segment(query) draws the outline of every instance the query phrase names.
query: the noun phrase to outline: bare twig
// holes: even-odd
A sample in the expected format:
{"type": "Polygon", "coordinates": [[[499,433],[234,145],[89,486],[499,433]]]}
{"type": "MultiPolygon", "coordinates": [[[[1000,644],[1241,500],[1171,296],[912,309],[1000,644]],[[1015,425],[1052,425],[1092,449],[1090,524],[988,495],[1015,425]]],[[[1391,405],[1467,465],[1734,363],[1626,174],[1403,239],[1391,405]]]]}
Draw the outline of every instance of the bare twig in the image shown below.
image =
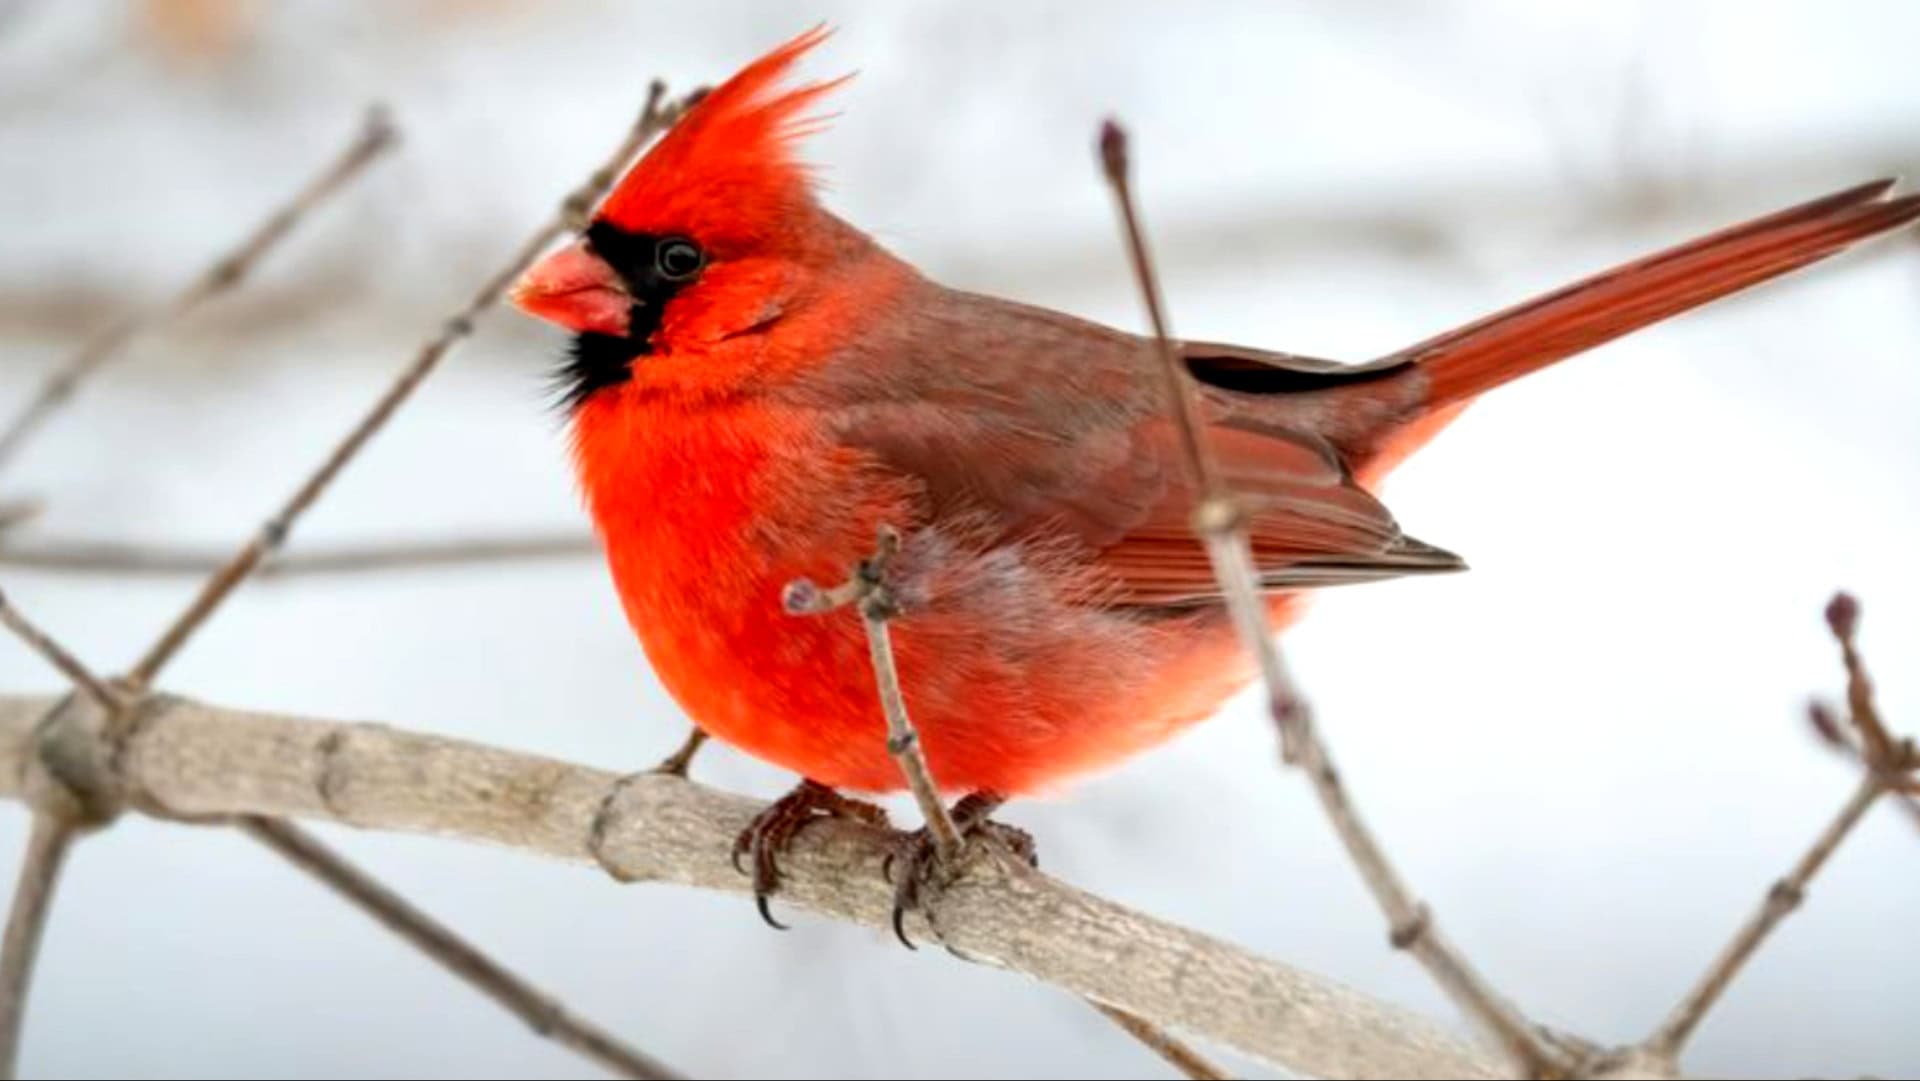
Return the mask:
{"type": "Polygon", "coordinates": [[[137,686],[148,686],[175,653],[262,561],[284,542],[293,525],[456,344],[473,333],[475,322],[534,260],[600,200],[620,169],[643,145],[671,124],[678,111],[664,107],[665,86],[656,80],[635,125],[606,164],[564,200],[558,213],[524,242],[516,254],[478,289],[474,296],[428,340],[390,386],[322,462],[225,565],[208,578],[200,593],[134,666],[128,677],[137,686]]]}
{"type": "Polygon", "coordinates": [[[1224,483],[1203,436],[1203,426],[1192,385],[1173,351],[1157,280],[1128,184],[1127,135],[1111,120],[1102,129],[1100,144],[1103,166],[1119,208],[1128,251],[1146,307],[1156,347],[1167,378],[1171,413],[1180,430],[1188,467],[1202,495],[1194,514],[1194,528],[1204,541],[1239,634],[1256,658],[1268,693],[1269,708],[1280,732],[1285,760],[1305,770],[1334,829],[1389,922],[1393,946],[1411,951],[1463,1012],[1491,1033],[1515,1063],[1532,1075],[1564,1069],[1563,1057],[1548,1046],[1518,1010],[1498,995],[1441,934],[1428,908],[1412,895],[1347,796],[1324,742],[1318,737],[1307,701],[1295,688],[1274,647],[1266,612],[1259,599],[1242,508],[1224,483]]]}
{"type": "Polygon", "coordinates": [[[687,777],[692,760],[709,738],[708,732],[696,725],[692,725],[688,734],[679,747],[654,767],[654,771],[684,778],[687,777]]]}
{"type": "Polygon", "coordinates": [[[243,816],[238,823],[241,829],[330,887],[445,968],[526,1022],[536,1034],[550,1039],[597,1062],[619,1076],[662,1081],[678,1076],[664,1065],[590,1023],[572,1016],[565,1008],[466,942],[462,938],[291,823],[257,816],[243,816]]]}
{"type": "Polygon", "coordinates": [[[875,555],[861,562],[847,582],[826,591],[804,578],[787,585],[783,599],[785,608],[792,614],[817,615],[855,604],[865,627],[878,694],[888,728],[887,750],[899,766],[924,819],[938,860],[949,865],[960,850],[961,836],[940,795],[904,700],[894,657],[888,621],[898,614],[897,602],[886,582],[887,572],[900,547],[901,538],[894,528],[882,525],[878,533],[875,555]]]}
{"type": "MultiPolygon", "coordinates": [[[[413,945],[526,1021],[535,1031],[603,1064],[622,1076],[650,1079],[675,1077],[666,1068],[600,1030],[571,1016],[567,1011],[395,894],[290,824],[250,816],[240,819],[241,829],[328,884],[413,945]]],[[[62,855],[77,830],[79,818],[43,807],[36,810],[33,832],[10,914],[4,950],[0,952],[0,1064],[10,1078],[28,979],[62,855]]],[[[72,655],[14,610],[0,593],[0,619],[46,656],[112,716],[133,706],[87,671],[72,655]]]]}
{"type": "MultiPolygon", "coordinates": [[[[604,194],[617,170],[670,121],[674,111],[662,108],[663,86],[655,82],[641,117],[620,147],[618,155],[564,201],[554,220],[531,237],[510,264],[497,273],[416,357],[353,429],[243,548],[214,572],[197,597],[123,680],[136,699],[124,700],[0,600],[0,616],[113,714],[149,704],[141,697],[173,654],[251,572],[282,543],[292,527],[458,340],[472,333],[475,319],[496,301],[513,279],[604,194]]],[[[674,1076],[659,1065],[579,1022],[383,887],[285,824],[249,817],[246,831],[350,898],[403,937],[516,1012],[541,1032],[630,1076],[648,1078],[674,1076]]],[[[241,278],[254,259],[297,220],[304,209],[353,172],[391,138],[382,120],[368,134],[364,147],[270,223],[247,248],[214,269],[171,310],[183,310],[241,278]]],[[[5,970],[24,981],[52,882],[24,876],[9,932],[5,970]]],[[[36,816],[36,836],[54,856],[43,861],[50,877],[78,820],[43,814],[36,816]]],[[[106,350],[84,355],[79,375],[91,370],[133,333],[126,329],[106,350]]],[[[17,442],[50,406],[31,410],[12,437],[17,442]]],[[[74,376],[70,374],[46,400],[54,403],[70,392],[74,376]]],[[[11,1040],[17,1033],[18,1016],[1,1019],[11,1040]]]]}
{"type": "Polygon", "coordinates": [[[1648,1053],[1673,1061],[1702,1020],[1777,925],[1803,902],[1808,885],[1879,797],[1891,791],[1902,791],[1920,764],[1913,740],[1894,737],[1885,726],[1873,698],[1872,683],[1855,642],[1860,606],[1848,593],[1837,594],[1827,607],[1827,623],[1841,650],[1848,679],[1850,734],[1821,706],[1812,715],[1816,729],[1832,743],[1852,747],[1864,767],[1861,780],[1846,802],[1786,875],[1774,883],[1755,912],[1747,919],[1698,981],[1643,1046],[1648,1053]]]}
{"type": "MultiPolygon", "coordinates": [[[[425,569],[497,562],[586,557],[598,553],[597,544],[590,535],[559,531],[550,535],[342,545],[298,551],[277,551],[261,563],[256,576],[262,580],[311,575],[425,569]]],[[[83,540],[40,539],[30,542],[0,541],[0,564],[45,571],[129,575],[207,575],[219,570],[231,552],[83,540]]]]}
{"type": "MultiPolygon", "coordinates": [[[[404,900],[290,824],[247,815],[240,820],[242,830],[323,881],[407,941],[526,1021],[535,1031],[597,1061],[623,1076],[647,1079],[673,1078],[671,1071],[591,1025],[572,1017],[565,1009],[404,900]]],[[[28,980],[63,852],[89,815],[84,792],[70,791],[65,778],[45,775],[54,788],[36,799],[33,832],[10,914],[4,948],[0,950],[0,1065],[8,1064],[17,1045],[28,980]]],[[[91,697],[109,719],[118,721],[140,706],[92,675],[75,657],[14,609],[0,593],[0,620],[30,643],[91,697]]],[[[13,1076],[9,1067],[0,1076],[13,1076]]]]}
{"type": "MultiPolygon", "coordinates": [[[[951,814],[942,801],[905,703],[893,650],[889,622],[900,614],[897,600],[887,582],[888,571],[902,544],[898,530],[884,525],[878,529],[875,554],[859,564],[846,582],[825,591],[806,578],[791,582],[783,592],[783,606],[792,614],[821,615],[850,605],[857,606],[866,633],[878,696],[888,725],[888,752],[899,766],[920,809],[939,865],[950,873],[963,841],[951,814]]],[[[1090,999],[1091,1004],[1128,1034],[1191,1078],[1214,1078],[1226,1076],[1202,1056],[1145,1018],[1090,999]]],[[[911,946],[900,921],[905,913],[895,911],[893,929],[902,942],[911,946]]]]}
{"type": "Polygon", "coordinates": [[[1774,883],[1752,916],[1744,923],[1690,992],[1675,1007],[1648,1045],[1650,1051],[1673,1058],[1774,927],[1803,902],[1807,885],[1884,790],[1880,782],[1869,772],[1833,819],[1785,876],[1774,883]]]}
{"type": "Polygon", "coordinates": [[[1230,1076],[1190,1047],[1154,1024],[1135,1014],[1107,1005],[1089,1000],[1095,1009],[1123,1030],[1193,1081],[1222,1081],[1230,1076]]]}
{"type": "MultiPolygon", "coordinates": [[[[261,563],[283,544],[292,527],[457,343],[474,332],[476,318],[493,305],[517,276],[598,202],[620,170],[646,142],[670,125],[678,111],[664,106],[664,85],[656,81],[637,121],[611,159],[563,201],[554,218],[526,240],[512,260],[483,284],[465,307],[443,326],[321,463],[233,557],[214,571],[193,601],[135,665],[124,682],[143,693],[175,653],[261,563]]],[[[277,823],[261,820],[248,822],[248,834],[287,856],[358,903],[392,929],[530,1020],[539,1030],[637,1077],[671,1077],[663,1068],[618,1047],[602,1034],[565,1022],[565,1014],[380,885],[277,823]]]]}
{"type": "Polygon", "coordinates": [[[124,318],[90,341],[44,381],[33,398],[0,431],[0,467],[4,466],[33,432],[67,399],[87,377],[121,353],[133,340],[180,317],[241,282],[267,252],[279,243],[305,216],[353,178],[395,142],[395,131],[384,107],[370,108],[360,131],[351,144],[315,178],[259,224],[239,245],[219,258],[171,300],[153,311],[124,318]]]}
{"type": "MultiPolygon", "coordinates": [[[[741,893],[751,886],[729,863],[735,837],[765,805],[665,775],[614,773],[376,725],[351,725],[224,709],[161,695],[149,700],[116,757],[131,806],[177,817],[252,815],[313,818],[375,829],[460,837],[579,863],[598,863],[616,876],[741,893]]],[[[1501,1062],[1435,1024],[1323,978],[1086,894],[1039,872],[1009,873],[999,860],[962,861],[964,872],[934,899],[942,940],[964,956],[1013,970],[1302,1074],[1323,1077],[1496,1077],[1504,1074],[1501,1062]]],[[[896,835],[856,824],[825,819],[802,832],[782,859],[782,898],[815,913],[878,929],[889,927],[894,891],[879,872],[896,835]]],[[[21,763],[33,753],[33,727],[56,702],[52,698],[0,696],[0,798],[19,796],[21,763]]]]}
{"type": "Polygon", "coordinates": [[[114,710],[123,706],[123,697],[109,685],[94,675],[85,664],[12,605],[4,591],[0,591],[0,622],[56,669],[80,690],[106,710],[114,710]]]}
{"type": "Polygon", "coordinates": [[[78,829],[72,821],[47,813],[35,813],[0,949],[0,1077],[15,1077],[25,1007],[33,971],[53,895],[67,852],[78,829]]]}
{"type": "MultiPolygon", "coordinates": [[[[43,784],[29,800],[34,806],[31,831],[8,914],[4,938],[0,943],[0,1078],[14,1078],[27,998],[34,967],[52,899],[68,848],[94,810],[80,794],[68,790],[61,780],[45,773],[38,775],[43,784]]],[[[123,696],[92,673],[76,656],[17,610],[0,591],[0,622],[56,668],[108,716],[118,716],[127,704],[123,696]]]]}
{"type": "MultiPolygon", "coordinates": [[[[1837,717],[1825,703],[1816,700],[1809,707],[1808,718],[1822,744],[1842,755],[1857,765],[1864,767],[1866,762],[1860,740],[1842,727],[1837,717]]],[[[1916,828],[1920,828],[1920,787],[1910,780],[1892,789],[1886,794],[1916,828]]]]}

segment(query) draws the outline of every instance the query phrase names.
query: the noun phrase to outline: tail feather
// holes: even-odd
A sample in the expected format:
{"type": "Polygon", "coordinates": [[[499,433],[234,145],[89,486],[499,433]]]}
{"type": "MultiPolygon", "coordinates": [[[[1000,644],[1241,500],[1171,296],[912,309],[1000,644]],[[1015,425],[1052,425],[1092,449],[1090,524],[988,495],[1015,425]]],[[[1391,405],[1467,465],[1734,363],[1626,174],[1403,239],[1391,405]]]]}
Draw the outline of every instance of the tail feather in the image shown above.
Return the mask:
{"type": "Polygon", "coordinates": [[[1879,180],[1748,221],[1604,272],[1405,349],[1395,358],[1413,363],[1426,382],[1425,414],[1454,409],[1489,389],[1656,322],[1829,257],[1862,240],[1920,218],[1920,195],[1884,200],[1893,180],[1879,180]]]}

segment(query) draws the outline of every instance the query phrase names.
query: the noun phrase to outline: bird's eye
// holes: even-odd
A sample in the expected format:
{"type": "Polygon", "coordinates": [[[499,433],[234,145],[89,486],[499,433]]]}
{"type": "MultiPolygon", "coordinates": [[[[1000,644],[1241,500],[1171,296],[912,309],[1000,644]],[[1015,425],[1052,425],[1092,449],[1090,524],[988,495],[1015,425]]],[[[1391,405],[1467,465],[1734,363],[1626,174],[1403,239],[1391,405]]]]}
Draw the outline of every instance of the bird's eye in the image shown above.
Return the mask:
{"type": "Polygon", "coordinates": [[[704,253],[696,244],[685,238],[674,237],[663,240],[656,247],[655,266],[660,276],[668,281],[677,282],[686,281],[698,273],[704,265],[704,253]]]}

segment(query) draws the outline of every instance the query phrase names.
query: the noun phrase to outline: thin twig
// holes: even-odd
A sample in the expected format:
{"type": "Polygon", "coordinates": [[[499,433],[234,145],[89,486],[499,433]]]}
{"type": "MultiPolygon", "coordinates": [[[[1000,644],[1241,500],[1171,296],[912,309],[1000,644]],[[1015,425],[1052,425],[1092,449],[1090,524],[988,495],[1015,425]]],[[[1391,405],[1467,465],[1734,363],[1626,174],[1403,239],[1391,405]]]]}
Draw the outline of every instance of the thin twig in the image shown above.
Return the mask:
{"type": "MultiPolygon", "coordinates": [[[[359,544],[276,552],[262,563],[256,575],[261,580],[313,575],[425,569],[497,562],[585,557],[598,553],[598,546],[590,535],[557,532],[551,535],[359,544]]],[[[129,575],[171,576],[184,574],[207,575],[219,570],[231,552],[99,541],[43,539],[25,543],[0,540],[0,564],[41,571],[129,575]]]]}
{"type": "Polygon", "coordinates": [[[277,245],[307,215],[395,143],[395,130],[384,107],[369,108],[364,123],[352,143],[318,175],[253,229],[240,244],[217,259],[171,300],[150,312],[127,316],[90,341],[44,381],[33,398],[0,431],[0,468],[14,456],[28,437],[94,372],[121,353],[133,340],[182,316],[241,282],[268,251],[277,245]]]}
{"type": "Polygon", "coordinates": [[[925,820],[937,859],[950,862],[959,852],[961,841],[957,827],[939,795],[920,744],[917,730],[908,715],[900,687],[888,620],[863,606],[861,614],[882,706],[888,725],[887,750],[900,767],[925,820]]]}
{"type": "Polygon", "coordinates": [[[655,766],[653,771],[684,778],[688,776],[690,765],[695,756],[710,736],[705,730],[696,725],[691,725],[688,734],[678,748],[655,766]]]}
{"type": "MultiPolygon", "coordinates": [[[[148,688],[174,654],[260,564],[283,544],[292,527],[457,343],[473,333],[476,320],[534,260],[599,201],[628,160],[675,119],[678,110],[663,108],[665,87],[656,80],[641,114],[613,157],[564,200],[553,218],[528,238],[511,261],[484,283],[470,301],[429,340],[360,420],[237,553],[213,573],[194,600],[128,673],[126,683],[136,689],[148,688]]],[[[671,1077],[665,1069],[616,1045],[603,1034],[566,1022],[565,1014],[376,882],[292,832],[290,827],[262,819],[248,822],[248,832],[354,900],[395,931],[526,1018],[537,1028],[636,1077],[671,1077]]]]}
{"type": "MultiPolygon", "coordinates": [[[[937,788],[904,699],[892,645],[889,621],[900,614],[896,597],[887,583],[888,571],[902,544],[898,531],[884,524],[877,533],[875,554],[860,563],[846,582],[825,591],[806,578],[789,583],[783,592],[783,605],[790,614],[819,615],[852,605],[858,608],[867,638],[877,692],[888,727],[888,752],[898,765],[923,816],[939,865],[951,868],[962,847],[961,835],[937,788]]],[[[1088,1003],[1141,1043],[1192,1078],[1218,1078],[1226,1075],[1190,1047],[1144,1018],[1090,999],[1088,1003]]],[[[900,923],[901,913],[894,913],[894,933],[910,945],[900,923]]]]}
{"type": "Polygon", "coordinates": [[[136,686],[148,686],[183,644],[268,555],[280,546],[301,514],[322,495],[335,477],[382,427],[456,343],[473,333],[476,319],[495,304],[509,286],[545,250],[602,197],[621,167],[647,142],[670,125],[677,111],[663,108],[665,87],[655,80],[638,120],[607,163],[563,201],[559,212],[523,243],[515,255],[479,288],[469,302],[428,341],[369,410],[287,500],[225,564],[209,578],[198,595],[134,666],[128,677],[136,686]]]}
{"type": "Polygon", "coordinates": [[[787,585],[782,604],[792,614],[819,615],[850,605],[856,605],[865,629],[878,694],[888,729],[887,751],[901,770],[924,819],[938,860],[949,866],[961,849],[961,836],[940,795],[921,746],[919,736],[906,707],[893,652],[889,621],[898,614],[897,602],[885,578],[902,542],[898,531],[887,525],[879,528],[874,556],[861,562],[847,582],[826,591],[804,578],[787,585]]]}
{"type": "Polygon", "coordinates": [[[1840,648],[1847,677],[1850,732],[1836,721],[1825,707],[1818,706],[1810,713],[1814,726],[1829,743],[1850,748],[1863,766],[1861,781],[1840,810],[1790,870],[1770,888],[1759,907],[1739,929],[1695,985],[1642,1047],[1651,1054],[1673,1061],[1702,1020],[1777,925],[1803,902],[1808,885],[1877,799],[1890,791],[1902,791],[1920,765],[1913,740],[1894,737],[1884,724],[1874,700],[1872,682],[1855,642],[1860,606],[1849,594],[1839,593],[1830,602],[1825,613],[1830,630],[1840,648]]]}
{"type": "Polygon", "coordinates": [[[1089,1000],[1096,1010],[1193,1081],[1223,1081],[1230,1076],[1187,1045],[1152,1023],[1130,1012],[1089,1000]]]}
{"type": "Polygon", "coordinates": [[[1751,917],[1744,923],[1690,992],[1678,1003],[1647,1046],[1649,1050],[1669,1058],[1676,1057],[1684,1043],[1775,926],[1803,902],[1807,885],[1884,790],[1882,783],[1869,771],[1840,810],[1786,875],[1775,882],[1751,917]]]}
{"type": "MultiPolygon", "coordinates": [[[[623,774],[381,725],[357,725],[231,709],[164,695],[151,701],[116,755],[129,807],[159,815],[194,818],[255,814],[347,823],[360,829],[463,839],[604,869],[619,878],[738,893],[752,888],[728,860],[734,840],[766,804],[658,773],[623,774]]],[[[1010,969],[1309,1077],[1503,1077],[1502,1060],[1446,1027],[1327,979],[1075,889],[1038,871],[1014,873],[1003,860],[962,861],[959,878],[936,897],[940,940],[968,959],[1010,969]]],[[[889,927],[894,891],[878,871],[898,841],[890,831],[824,819],[799,834],[782,858],[781,897],[797,908],[878,930],[889,927]]],[[[58,699],[0,694],[0,798],[20,798],[22,763],[35,753],[35,729],[58,699]]]]}
{"type": "MultiPolygon", "coordinates": [[[[52,899],[67,851],[87,816],[87,805],[58,779],[48,776],[49,787],[34,802],[31,831],[7,919],[4,940],[0,940],[0,1079],[15,1077],[27,996],[52,899]]],[[[74,654],[21,613],[0,590],[0,621],[111,717],[118,717],[127,704],[123,695],[97,677],[74,654]]]]}
{"type": "Polygon", "coordinates": [[[79,659],[12,605],[4,591],[0,591],[0,622],[56,669],[80,690],[104,709],[111,711],[120,709],[124,704],[123,696],[98,677],[79,659]]]}
{"type": "MultiPolygon", "coordinates": [[[[1842,728],[1830,709],[1824,703],[1815,701],[1807,712],[1812,726],[1823,744],[1860,766],[1865,767],[1866,762],[1860,740],[1853,737],[1842,728]]],[[[1920,828],[1920,793],[1909,787],[1904,786],[1891,789],[1887,795],[1916,828],[1920,828]]]]}
{"type": "Polygon", "coordinates": [[[1103,128],[1099,142],[1103,166],[1119,207],[1128,251],[1147,310],[1156,349],[1167,376],[1171,413],[1180,430],[1188,467],[1202,495],[1193,517],[1195,531],[1203,538],[1239,635],[1257,659],[1268,694],[1269,709],[1282,737],[1283,758],[1305,770],[1329,820],[1389,922],[1393,946],[1411,951],[1463,1012],[1491,1033],[1515,1063],[1531,1075],[1564,1068],[1563,1058],[1546,1045],[1516,1007],[1499,996],[1442,935],[1429,909],[1412,895],[1348,797],[1313,722],[1309,705],[1293,684],[1274,647],[1267,615],[1255,588],[1256,577],[1241,508],[1226,487],[1204,439],[1198,401],[1171,345],[1158,282],[1138,219],[1129,184],[1126,134],[1111,120],[1103,128]]]}
{"type": "Polygon", "coordinates": [[[15,1078],[23,1019],[27,997],[54,890],[77,827],[74,821],[47,813],[35,813],[0,949],[0,1078],[15,1078]]]}
{"type": "Polygon", "coordinates": [[[527,1023],[533,1031],[603,1065],[618,1076],[661,1081],[678,1077],[671,1069],[588,1022],[574,1017],[560,1005],[308,834],[290,822],[246,815],[237,822],[243,831],[321,881],[445,968],[527,1023]]]}

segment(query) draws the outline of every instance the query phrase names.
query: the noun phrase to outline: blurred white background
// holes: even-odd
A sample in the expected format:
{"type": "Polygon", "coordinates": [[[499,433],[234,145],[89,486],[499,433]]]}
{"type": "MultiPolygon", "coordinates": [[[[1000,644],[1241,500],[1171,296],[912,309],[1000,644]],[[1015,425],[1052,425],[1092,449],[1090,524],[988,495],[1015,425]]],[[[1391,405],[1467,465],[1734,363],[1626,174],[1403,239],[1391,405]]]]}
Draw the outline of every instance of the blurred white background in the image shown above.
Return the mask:
{"type": "MultiPolygon", "coordinates": [[[[235,544],[625,127],[649,77],[710,82],[821,18],[840,28],[807,72],[860,71],[807,156],[825,166],[831,205],[937,277],[1133,327],[1140,317],[1091,150],[1094,125],[1110,111],[1129,121],[1178,333],[1362,360],[1648,249],[1881,174],[1920,174],[1920,6],[1904,3],[1012,3],[128,3],[0,2],[0,413],[105,320],[168,294],[334,152],[373,98],[393,105],[406,145],[270,257],[257,283],[143,345],[92,384],[0,480],[4,494],[45,496],[49,509],[19,537],[235,544]]],[[[1920,728],[1920,249],[1911,232],[1571,361],[1488,399],[1399,474],[1386,494],[1410,532],[1466,555],[1472,574],[1332,592],[1285,641],[1360,800],[1411,878],[1491,979],[1550,1023],[1622,1041],[1651,1027],[1848,792],[1854,776],[1807,737],[1803,704],[1840,683],[1819,610],[1835,587],[1857,591],[1886,714],[1920,728]]],[[[769,932],[741,898],[615,884],[592,872],[451,842],[324,829],[327,838],[584,1013],[695,1076],[1164,1077],[1165,1069],[1081,1004],[1046,988],[792,912],[793,932],[769,932]]],[[[26,1076],[595,1076],[257,847],[231,834],[131,820],[83,845],[61,887],[27,1024],[26,1076]]],[[[623,623],[599,563],[575,560],[255,583],[180,657],[167,686],[220,703],[389,722],[620,769],[651,764],[684,732],[623,623]]],[[[1444,1017],[1448,1009],[1385,932],[1250,697],[1156,754],[1005,815],[1038,834],[1045,867],[1075,883],[1444,1017]]],[[[1920,1074],[1919,834],[1887,807],[1866,823],[1699,1035],[1694,1070],[1744,1076],[1920,1074]]],[[[496,312],[297,531],[294,546],[584,529],[544,384],[560,335],[496,312]]],[[[127,663],[198,585],[191,577],[96,578],[0,567],[9,595],[101,668],[127,663]]],[[[696,765],[701,780],[771,797],[791,778],[718,748],[696,765]]],[[[51,692],[58,682],[26,651],[0,642],[0,689],[51,692]]],[[[18,853],[26,816],[0,806],[0,852],[18,853]]]]}

